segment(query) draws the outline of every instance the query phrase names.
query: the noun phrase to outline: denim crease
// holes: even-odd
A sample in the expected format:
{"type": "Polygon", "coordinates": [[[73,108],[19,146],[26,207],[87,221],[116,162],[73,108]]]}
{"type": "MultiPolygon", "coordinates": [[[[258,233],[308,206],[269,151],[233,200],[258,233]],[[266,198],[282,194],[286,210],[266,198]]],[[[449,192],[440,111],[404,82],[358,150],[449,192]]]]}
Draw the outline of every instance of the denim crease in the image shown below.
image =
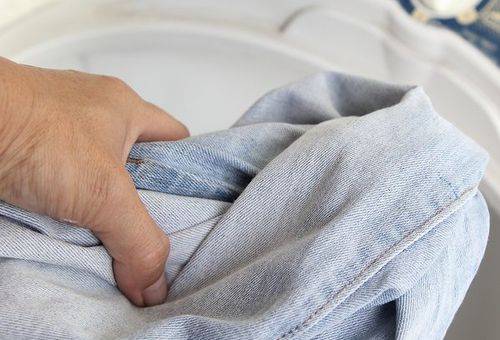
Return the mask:
{"type": "Polygon", "coordinates": [[[119,338],[136,339],[442,339],[462,301],[483,257],[490,227],[487,206],[478,188],[489,158],[483,149],[438,115],[421,87],[394,85],[329,71],[272,91],[261,98],[228,129],[169,142],[136,143],[131,150],[126,167],[152,217],[172,241],[166,269],[170,295],[163,305],[138,309],[119,293],[113,276],[111,258],[92,232],[0,202],[0,337],[20,339],[36,338],[55,339],[119,338]]]}

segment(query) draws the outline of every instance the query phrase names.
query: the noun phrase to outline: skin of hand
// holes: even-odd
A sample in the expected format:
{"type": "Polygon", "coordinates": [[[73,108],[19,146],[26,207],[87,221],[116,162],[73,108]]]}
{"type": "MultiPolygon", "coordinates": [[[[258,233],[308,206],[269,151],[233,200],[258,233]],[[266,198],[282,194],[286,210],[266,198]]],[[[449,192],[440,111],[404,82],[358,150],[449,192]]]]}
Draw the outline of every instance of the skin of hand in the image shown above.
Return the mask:
{"type": "Polygon", "coordinates": [[[166,301],[167,287],[164,271],[169,249],[169,239],[153,220],[142,203],[131,179],[124,167],[129,151],[135,141],[177,140],[189,136],[188,130],[179,122],[162,110],[140,98],[130,87],[116,78],[70,71],[49,70],[18,64],[0,57],[0,199],[17,206],[89,229],[100,239],[113,259],[113,271],[119,289],[134,304],[141,307],[156,305],[166,301]]]}

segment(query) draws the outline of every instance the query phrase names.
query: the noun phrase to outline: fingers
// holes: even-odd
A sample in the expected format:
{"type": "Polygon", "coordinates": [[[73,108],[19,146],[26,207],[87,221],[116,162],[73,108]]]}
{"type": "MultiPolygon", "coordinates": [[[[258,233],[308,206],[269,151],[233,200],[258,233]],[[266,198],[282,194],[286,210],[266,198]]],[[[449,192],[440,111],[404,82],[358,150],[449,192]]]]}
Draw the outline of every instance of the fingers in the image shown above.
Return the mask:
{"type": "Polygon", "coordinates": [[[142,130],[137,141],[142,142],[152,141],[175,140],[181,139],[189,136],[189,131],[183,124],[161,109],[151,103],[145,102],[147,112],[141,114],[141,120],[142,130]]]}
{"type": "MultiPolygon", "coordinates": [[[[99,223],[95,225],[94,232],[103,243],[113,259],[113,270],[118,287],[129,300],[136,305],[141,307],[156,305],[165,301],[167,294],[167,285],[164,271],[169,249],[169,242],[168,238],[152,219],[140,200],[136,190],[127,172],[123,168],[119,174],[114,175],[112,193],[100,208],[99,223]]],[[[142,109],[136,111],[135,118],[137,141],[150,141],[173,140],[181,139],[189,136],[189,132],[185,126],[167,113],[151,103],[143,102],[142,109]]],[[[126,145],[124,159],[128,156],[128,151],[132,145],[126,145]]]]}
{"type": "Polygon", "coordinates": [[[167,285],[164,271],[169,249],[169,240],[165,233],[157,226],[148,213],[140,200],[133,184],[125,171],[119,175],[119,180],[115,183],[107,201],[103,203],[99,210],[100,212],[92,229],[96,235],[103,243],[113,259],[113,268],[118,287],[127,298],[136,305],[141,307],[157,305],[165,301],[167,294],[167,285]]]}

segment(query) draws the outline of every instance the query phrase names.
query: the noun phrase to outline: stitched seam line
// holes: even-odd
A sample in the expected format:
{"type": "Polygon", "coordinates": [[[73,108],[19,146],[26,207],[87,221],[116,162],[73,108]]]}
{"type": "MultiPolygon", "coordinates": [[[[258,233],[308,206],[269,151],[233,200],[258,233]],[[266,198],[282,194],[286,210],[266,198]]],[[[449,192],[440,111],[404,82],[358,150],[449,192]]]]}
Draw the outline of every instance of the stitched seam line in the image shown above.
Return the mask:
{"type": "MultiPolygon", "coordinates": [[[[214,178],[204,178],[198,174],[192,173],[162,164],[152,160],[144,158],[143,160],[144,164],[160,168],[167,170],[172,170],[180,173],[190,178],[193,182],[197,182],[211,187],[217,188],[221,188],[238,193],[239,193],[244,189],[240,186],[234,185],[230,183],[218,180],[214,178]]],[[[168,182],[163,178],[150,173],[144,174],[138,174],[131,170],[133,178],[137,178],[146,181],[151,184],[155,184],[154,180],[155,181],[162,182],[168,182]]]]}
{"type": "MultiPolygon", "coordinates": [[[[197,142],[177,142],[181,149],[180,151],[190,151],[199,152],[200,149],[207,152],[211,155],[215,155],[231,164],[231,165],[236,166],[238,165],[238,162],[246,168],[245,170],[253,172],[255,174],[262,170],[256,166],[243,159],[236,156],[230,153],[220,150],[201,144],[197,142]]],[[[132,158],[136,158],[141,159],[146,158],[150,158],[153,156],[149,155],[146,157],[141,157],[140,154],[142,150],[138,150],[140,151],[131,152],[132,158]],[[137,152],[140,155],[136,155],[137,152]]],[[[158,153],[155,147],[154,151],[154,155],[158,155],[158,153]]],[[[196,161],[197,157],[192,159],[196,161]]],[[[194,163],[200,164],[198,161],[194,163]]],[[[218,164],[213,164],[216,166],[218,164]]]]}
{"type": "Polygon", "coordinates": [[[321,313],[330,307],[334,307],[351,295],[364,283],[374,275],[388,263],[392,259],[415,242],[426,234],[447,217],[455,212],[470,198],[477,192],[477,185],[464,191],[462,195],[456,200],[451,203],[440,210],[417,229],[407,235],[400,241],[382,253],[368,265],[356,276],[341,289],[331,296],[302,322],[280,336],[276,339],[283,339],[293,337],[299,332],[303,330],[317,319],[321,317],[321,313]]]}

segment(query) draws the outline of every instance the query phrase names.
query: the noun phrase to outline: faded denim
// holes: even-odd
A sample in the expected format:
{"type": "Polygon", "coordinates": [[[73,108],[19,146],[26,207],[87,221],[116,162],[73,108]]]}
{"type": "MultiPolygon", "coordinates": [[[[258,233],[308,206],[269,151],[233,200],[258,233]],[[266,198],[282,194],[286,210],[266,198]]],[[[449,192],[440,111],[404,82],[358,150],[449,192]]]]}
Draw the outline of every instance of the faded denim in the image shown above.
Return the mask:
{"type": "Polygon", "coordinates": [[[477,270],[486,245],[489,225],[488,210],[478,188],[488,158],[484,151],[436,113],[422,88],[397,86],[335,73],[325,73],[274,91],[263,97],[228,130],[192,137],[176,142],[141,143],[134,146],[127,167],[149,212],[171,239],[171,253],[166,268],[171,291],[166,304],[143,309],[132,306],[115,287],[110,258],[98,240],[88,231],[21,210],[4,203],[0,204],[0,321],[0,338],[117,338],[214,339],[350,339],[357,338],[442,339],[477,270]]]}

